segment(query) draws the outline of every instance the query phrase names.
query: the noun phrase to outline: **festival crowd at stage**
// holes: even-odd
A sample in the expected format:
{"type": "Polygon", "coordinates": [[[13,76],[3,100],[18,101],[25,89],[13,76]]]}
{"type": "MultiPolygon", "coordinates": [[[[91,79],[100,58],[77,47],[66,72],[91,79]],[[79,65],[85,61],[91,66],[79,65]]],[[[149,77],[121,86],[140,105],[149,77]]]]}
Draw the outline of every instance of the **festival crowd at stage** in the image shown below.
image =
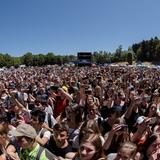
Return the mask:
{"type": "Polygon", "coordinates": [[[54,66],[16,68],[0,71],[0,160],[160,160],[160,69],[156,68],[151,68],[131,66],[113,66],[71,67],[54,65],[54,66]]]}

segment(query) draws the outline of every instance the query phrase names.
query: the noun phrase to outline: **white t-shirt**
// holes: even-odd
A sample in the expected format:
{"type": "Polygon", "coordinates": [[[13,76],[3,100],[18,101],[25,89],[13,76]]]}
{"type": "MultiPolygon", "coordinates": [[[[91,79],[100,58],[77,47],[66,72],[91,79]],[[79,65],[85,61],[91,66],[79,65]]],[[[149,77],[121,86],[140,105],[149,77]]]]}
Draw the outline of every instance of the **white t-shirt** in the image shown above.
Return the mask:
{"type": "MultiPolygon", "coordinates": [[[[45,130],[42,137],[43,138],[44,137],[49,139],[47,140],[49,140],[51,136],[51,132],[47,130],[45,130]]],[[[40,137],[44,129],[43,127],[39,132],[38,134],[40,137]]]]}
{"type": "MultiPolygon", "coordinates": [[[[54,116],[50,114],[51,122],[51,126],[48,126],[52,128],[54,127],[54,126],[57,122],[55,118],[53,117],[54,116]]],[[[46,123],[49,125],[48,118],[49,120],[48,115],[49,115],[46,111],[45,122],[46,123]]]]}

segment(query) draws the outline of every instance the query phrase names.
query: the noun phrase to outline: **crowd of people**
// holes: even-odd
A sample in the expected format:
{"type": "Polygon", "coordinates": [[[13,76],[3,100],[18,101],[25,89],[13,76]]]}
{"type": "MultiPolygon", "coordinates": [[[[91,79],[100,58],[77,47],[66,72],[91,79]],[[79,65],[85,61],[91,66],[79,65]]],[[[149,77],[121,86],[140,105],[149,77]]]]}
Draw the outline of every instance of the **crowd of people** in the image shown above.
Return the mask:
{"type": "Polygon", "coordinates": [[[142,68],[127,66],[114,66],[74,67],[65,67],[54,65],[56,66],[30,67],[4,70],[0,72],[0,160],[121,160],[160,160],[160,70],[155,68],[142,68]]]}

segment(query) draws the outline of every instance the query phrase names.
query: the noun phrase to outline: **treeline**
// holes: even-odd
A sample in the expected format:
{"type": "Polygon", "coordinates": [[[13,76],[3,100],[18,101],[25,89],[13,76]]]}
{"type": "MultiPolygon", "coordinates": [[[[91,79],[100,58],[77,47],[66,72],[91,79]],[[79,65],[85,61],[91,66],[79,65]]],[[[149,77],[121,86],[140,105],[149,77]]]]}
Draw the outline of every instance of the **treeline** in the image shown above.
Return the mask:
{"type": "MultiPolygon", "coordinates": [[[[118,62],[127,62],[132,65],[132,61],[139,61],[144,62],[142,61],[156,62],[160,62],[160,40],[156,37],[154,38],[149,39],[151,40],[143,40],[142,42],[133,44],[132,46],[127,49],[129,50],[123,50],[122,46],[120,45],[116,50],[114,53],[111,53],[106,51],[102,51],[94,52],[92,58],[93,62],[100,64],[118,62]]],[[[13,66],[17,67],[20,65],[24,64],[27,66],[36,66],[51,65],[56,64],[61,65],[72,61],[76,61],[77,57],[76,55],[55,55],[55,54],[51,52],[46,54],[33,54],[29,52],[20,57],[13,57],[8,54],[4,54],[0,53],[0,67],[8,67],[13,66]]]]}
{"type": "Polygon", "coordinates": [[[129,47],[127,51],[122,49],[122,48],[121,44],[116,50],[114,53],[109,53],[105,51],[95,52],[93,54],[93,61],[99,64],[103,63],[118,62],[127,62],[130,64],[132,64],[132,61],[139,61],[143,62],[146,61],[155,63],[158,62],[160,63],[160,40],[156,37],[154,38],[149,39],[151,40],[143,40],[142,42],[133,44],[131,47],[129,47]]]}
{"type": "Polygon", "coordinates": [[[142,61],[156,62],[158,61],[159,63],[160,59],[160,40],[156,37],[154,38],[149,39],[151,40],[143,40],[142,42],[138,43],[132,45],[132,49],[136,56],[137,60],[142,61]]]}
{"type": "Polygon", "coordinates": [[[37,54],[35,55],[29,52],[20,57],[13,57],[8,54],[4,54],[0,53],[0,67],[9,67],[13,66],[17,67],[22,64],[28,66],[37,66],[52,65],[56,64],[61,65],[65,63],[67,63],[75,60],[76,58],[76,56],[72,55],[63,55],[65,56],[59,55],[55,55],[54,53],[42,54],[37,54]]]}

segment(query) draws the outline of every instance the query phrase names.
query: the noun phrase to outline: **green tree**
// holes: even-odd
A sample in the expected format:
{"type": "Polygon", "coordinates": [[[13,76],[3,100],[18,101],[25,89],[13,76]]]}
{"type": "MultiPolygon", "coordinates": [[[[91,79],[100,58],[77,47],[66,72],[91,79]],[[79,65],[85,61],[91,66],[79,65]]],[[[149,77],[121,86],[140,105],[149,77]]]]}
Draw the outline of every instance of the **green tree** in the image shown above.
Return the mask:
{"type": "Polygon", "coordinates": [[[55,57],[54,53],[50,52],[45,56],[46,64],[53,65],[51,64],[55,64],[55,57]]]}
{"type": "Polygon", "coordinates": [[[56,64],[61,65],[63,64],[63,60],[62,56],[58,55],[57,57],[56,55],[56,64]]]}
{"type": "Polygon", "coordinates": [[[122,45],[120,45],[116,50],[115,54],[114,54],[116,62],[117,61],[122,61],[122,52],[123,54],[122,49],[122,45]]]}
{"type": "Polygon", "coordinates": [[[38,54],[38,61],[39,59],[38,64],[39,66],[46,65],[47,65],[45,62],[45,55],[41,54],[38,54]]]}
{"type": "Polygon", "coordinates": [[[9,67],[13,65],[12,61],[12,57],[8,54],[4,54],[3,57],[4,55],[4,62],[6,67],[9,67]]]}
{"type": "Polygon", "coordinates": [[[12,62],[13,66],[17,67],[16,68],[20,65],[22,64],[21,57],[12,57],[12,62]]]}
{"type": "Polygon", "coordinates": [[[23,64],[25,64],[27,66],[32,66],[33,64],[33,56],[31,52],[30,52],[26,53],[26,54],[22,56],[22,60],[23,64]]]}
{"type": "Polygon", "coordinates": [[[69,56],[65,55],[67,56],[63,56],[63,63],[68,63],[70,60],[69,56]]]}
{"type": "Polygon", "coordinates": [[[4,67],[6,64],[4,58],[4,56],[1,52],[0,55],[0,67],[4,67]]]}
{"type": "Polygon", "coordinates": [[[132,65],[133,59],[132,53],[130,52],[128,52],[127,56],[127,60],[128,64],[132,65]]]}

